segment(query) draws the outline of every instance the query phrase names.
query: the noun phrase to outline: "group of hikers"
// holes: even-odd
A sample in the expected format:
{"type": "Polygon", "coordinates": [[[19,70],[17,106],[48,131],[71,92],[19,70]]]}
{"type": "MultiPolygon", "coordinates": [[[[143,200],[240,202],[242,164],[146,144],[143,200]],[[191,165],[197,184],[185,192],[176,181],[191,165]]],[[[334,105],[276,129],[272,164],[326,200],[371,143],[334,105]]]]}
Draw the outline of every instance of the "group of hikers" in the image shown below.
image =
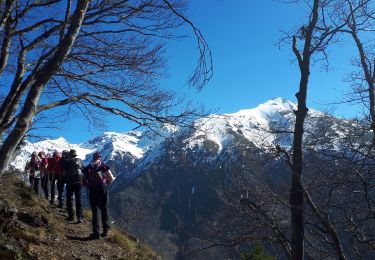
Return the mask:
{"type": "Polygon", "coordinates": [[[87,188],[89,193],[89,199],[92,212],[92,222],[93,232],[90,236],[91,239],[98,239],[101,237],[106,237],[110,228],[108,217],[108,186],[113,182],[114,178],[109,167],[102,161],[101,156],[98,152],[94,153],[91,161],[85,168],[80,158],[78,158],[76,150],[72,149],[69,151],[65,150],[61,153],[55,150],[52,155],[48,155],[44,152],[33,152],[30,161],[28,161],[25,168],[25,172],[29,174],[29,178],[30,184],[34,191],[39,195],[39,184],[42,188],[46,199],[50,199],[50,204],[55,204],[55,187],[57,187],[57,192],[58,208],[64,208],[64,191],[66,185],[66,199],[67,221],[74,221],[73,200],[73,193],[75,198],[75,204],[77,223],[81,223],[83,219],[83,215],[81,197],[81,191],[83,186],[87,188]],[[98,214],[98,208],[101,212],[102,228],[102,232],[100,235],[100,230],[98,214]]]}

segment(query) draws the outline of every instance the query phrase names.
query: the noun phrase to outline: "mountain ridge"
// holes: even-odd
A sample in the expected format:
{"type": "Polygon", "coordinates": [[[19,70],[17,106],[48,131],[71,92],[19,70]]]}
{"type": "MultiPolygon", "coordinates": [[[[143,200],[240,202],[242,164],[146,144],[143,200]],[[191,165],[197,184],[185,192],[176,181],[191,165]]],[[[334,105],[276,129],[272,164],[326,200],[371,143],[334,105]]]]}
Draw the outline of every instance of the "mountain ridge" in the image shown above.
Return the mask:
{"type": "MultiPolygon", "coordinates": [[[[173,135],[180,134],[186,132],[187,128],[177,128],[169,126],[164,126],[154,132],[152,131],[130,131],[121,133],[113,132],[105,132],[101,135],[93,138],[81,144],[70,144],[65,138],[49,139],[34,143],[26,142],[10,166],[21,171],[26,163],[25,158],[29,157],[33,151],[44,151],[51,154],[55,150],[65,150],[76,149],[79,157],[84,160],[88,161],[94,152],[101,152],[105,161],[112,160],[116,157],[126,157],[133,163],[142,158],[151,150],[173,135]]],[[[264,127],[265,117],[270,120],[278,116],[277,112],[292,112],[296,105],[292,102],[286,99],[278,98],[274,98],[254,108],[241,110],[235,113],[225,114],[213,114],[195,121],[194,125],[196,129],[201,129],[200,124],[205,127],[199,131],[190,140],[186,140],[187,147],[192,147],[201,144],[199,135],[210,130],[210,127],[217,131],[207,137],[208,139],[216,143],[219,147],[219,152],[227,138],[221,135],[223,128],[216,125],[224,125],[228,120],[232,125],[234,131],[237,131],[240,126],[245,122],[249,121],[246,128],[259,128],[262,124],[264,127]]],[[[254,137],[250,133],[246,138],[250,139],[254,137]]]]}
{"type": "MultiPolygon", "coordinates": [[[[123,229],[144,241],[165,254],[166,259],[179,259],[184,250],[198,241],[205,227],[205,220],[209,219],[219,211],[220,205],[217,190],[229,183],[234,173],[245,173],[245,165],[250,168],[249,174],[259,181],[267,176],[270,182],[288,183],[290,177],[286,166],[275,158],[275,146],[279,145],[287,150],[291,149],[293,135],[295,103],[281,98],[275,98],[251,109],[245,109],[229,114],[214,114],[195,120],[192,128],[178,128],[167,126],[151,131],[132,131],[124,133],[107,132],[78,147],[88,161],[93,151],[99,151],[117,176],[116,180],[111,186],[111,215],[123,229]],[[265,156],[267,163],[261,162],[265,156]]],[[[314,149],[323,151],[328,154],[341,149],[338,137],[348,135],[356,128],[356,123],[349,120],[337,118],[309,108],[305,126],[305,150],[314,149]]],[[[213,249],[213,256],[221,255],[213,249]]],[[[22,151],[19,156],[27,157],[22,151]]],[[[208,256],[202,254],[202,259],[208,256]]],[[[29,146],[28,151],[33,150],[29,146]]]]}

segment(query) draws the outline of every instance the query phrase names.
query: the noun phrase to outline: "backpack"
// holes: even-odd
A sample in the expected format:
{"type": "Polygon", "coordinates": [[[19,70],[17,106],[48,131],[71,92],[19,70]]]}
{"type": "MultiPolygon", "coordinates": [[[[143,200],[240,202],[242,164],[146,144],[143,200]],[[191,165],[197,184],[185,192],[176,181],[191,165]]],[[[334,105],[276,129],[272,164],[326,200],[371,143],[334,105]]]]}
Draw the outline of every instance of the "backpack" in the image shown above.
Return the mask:
{"type": "Polygon", "coordinates": [[[103,163],[101,163],[101,164],[95,167],[96,166],[89,165],[84,169],[85,177],[88,186],[91,187],[105,185],[106,183],[106,171],[109,170],[109,167],[103,163]]]}
{"type": "Polygon", "coordinates": [[[71,159],[67,160],[67,174],[68,182],[75,183],[82,182],[83,177],[82,168],[82,163],[81,159],[77,158],[69,158],[71,159]]]}
{"type": "Polygon", "coordinates": [[[33,161],[33,159],[29,162],[27,167],[29,167],[30,171],[30,175],[34,177],[35,178],[40,178],[40,169],[39,171],[40,163],[40,159],[39,161],[36,157],[33,161]]]}
{"type": "Polygon", "coordinates": [[[98,184],[103,184],[103,180],[105,176],[105,173],[101,171],[98,171],[94,169],[94,173],[93,175],[95,184],[100,185],[98,184]]]}

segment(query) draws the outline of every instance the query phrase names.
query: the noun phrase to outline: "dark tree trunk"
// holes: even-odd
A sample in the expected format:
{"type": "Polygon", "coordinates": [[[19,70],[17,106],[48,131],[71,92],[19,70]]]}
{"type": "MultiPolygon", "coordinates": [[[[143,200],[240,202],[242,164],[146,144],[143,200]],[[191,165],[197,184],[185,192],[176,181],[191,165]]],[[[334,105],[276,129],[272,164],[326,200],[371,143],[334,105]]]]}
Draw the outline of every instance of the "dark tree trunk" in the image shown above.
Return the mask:
{"type": "Polygon", "coordinates": [[[20,43],[22,48],[18,56],[17,69],[14,79],[9,92],[5,99],[0,108],[0,139],[2,139],[4,133],[12,124],[15,118],[15,113],[19,105],[21,99],[24,93],[33,82],[41,64],[43,64],[43,61],[47,59],[52,52],[53,51],[48,52],[40,57],[33,70],[28,76],[26,80],[23,81],[23,78],[26,72],[25,64],[26,58],[27,53],[40,43],[63,26],[55,26],[38,37],[33,40],[29,45],[25,46],[23,45],[23,41],[20,43]]]}
{"type": "Polygon", "coordinates": [[[3,145],[0,150],[0,177],[8,167],[10,161],[19,143],[25,135],[31,124],[34,116],[36,112],[40,97],[46,85],[52,77],[57,71],[69,52],[78,34],[88,7],[91,1],[89,0],[79,0],[77,3],[76,9],[72,17],[70,26],[66,35],[59,44],[54,54],[39,71],[35,74],[35,81],[31,86],[25,102],[23,106],[14,128],[7,137],[3,145]]]}
{"type": "Polygon", "coordinates": [[[370,127],[373,132],[372,143],[372,149],[374,149],[375,147],[375,106],[374,85],[374,75],[372,75],[369,67],[367,63],[367,58],[365,50],[361,41],[358,36],[357,31],[357,30],[354,25],[351,29],[353,33],[351,33],[357,47],[359,53],[361,64],[366,82],[368,87],[369,103],[369,110],[371,123],[370,127]]]}
{"type": "Polygon", "coordinates": [[[295,94],[298,102],[297,110],[295,112],[296,118],[294,130],[292,166],[292,185],[290,195],[291,214],[292,236],[292,242],[291,259],[296,260],[302,260],[304,255],[304,196],[302,183],[303,163],[303,145],[304,123],[308,110],[306,103],[308,83],[310,74],[310,64],[311,56],[313,52],[312,47],[312,40],[314,31],[318,21],[318,9],[320,1],[318,0],[314,0],[309,23],[307,27],[303,28],[304,34],[304,46],[302,54],[297,49],[296,38],[293,38],[293,51],[297,58],[300,70],[300,78],[299,91],[295,94]]]}
{"type": "Polygon", "coordinates": [[[18,62],[18,66],[17,71],[10,90],[8,94],[2,104],[0,108],[0,139],[2,139],[4,133],[7,129],[7,127],[10,123],[15,112],[18,106],[20,100],[23,93],[26,88],[22,91],[20,91],[21,84],[23,76],[25,72],[25,68],[24,64],[26,57],[25,52],[21,51],[18,62]]]}
{"type": "Polygon", "coordinates": [[[293,152],[293,156],[292,161],[293,165],[292,176],[292,185],[290,197],[291,211],[292,237],[292,259],[303,259],[304,251],[304,224],[303,220],[304,216],[304,199],[302,183],[303,159],[303,145],[304,123],[306,115],[308,110],[306,104],[306,95],[308,83],[309,71],[309,67],[303,67],[301,71],[300,92],[296,94],[298,102],[298,109],[295,111],[296,119],[294,131],[293,152]]]}
{"type": "Polygon", "coordinates": [[[0,30],[2,30],[3,26],[7,23],[9,18],[11,14],[12,9],[14,5],[15,0],[6,0],[4,8],[1,19],[0,20],[0,30]]]}
{"type": "Polygon", "coordinates": [[[8,62],[9,55],[11,42],[11,22],[9,18],[5,24],[5,29],[4,33],[3,40],[0,53],[0,76],[4,71],[8,62]]]}

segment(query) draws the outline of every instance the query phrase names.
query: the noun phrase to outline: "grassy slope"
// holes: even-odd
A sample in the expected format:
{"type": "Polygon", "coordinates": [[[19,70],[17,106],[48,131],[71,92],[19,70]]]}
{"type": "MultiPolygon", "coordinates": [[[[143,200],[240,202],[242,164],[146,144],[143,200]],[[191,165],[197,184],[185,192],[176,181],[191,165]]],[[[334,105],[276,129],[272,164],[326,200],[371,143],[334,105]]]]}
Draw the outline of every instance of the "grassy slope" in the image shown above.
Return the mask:
{"type": "Polygon", "coordinates": [[[33,191],[22,182],[13,174],[5,174],[0,181],[0,259],[157,259],[158,255],[146,246],[139,243],[122,232],[115,229],[111,229],[109,237],[104,239],[96,240],[90,240],[89,235],[91,232],[91,220],[88,212],[85,212],[86,219],[80,224],[65,221],[66,213],[65,209],[59,209],[54,206],[50,206],[47,201],[34,194],[33,191]]]}

